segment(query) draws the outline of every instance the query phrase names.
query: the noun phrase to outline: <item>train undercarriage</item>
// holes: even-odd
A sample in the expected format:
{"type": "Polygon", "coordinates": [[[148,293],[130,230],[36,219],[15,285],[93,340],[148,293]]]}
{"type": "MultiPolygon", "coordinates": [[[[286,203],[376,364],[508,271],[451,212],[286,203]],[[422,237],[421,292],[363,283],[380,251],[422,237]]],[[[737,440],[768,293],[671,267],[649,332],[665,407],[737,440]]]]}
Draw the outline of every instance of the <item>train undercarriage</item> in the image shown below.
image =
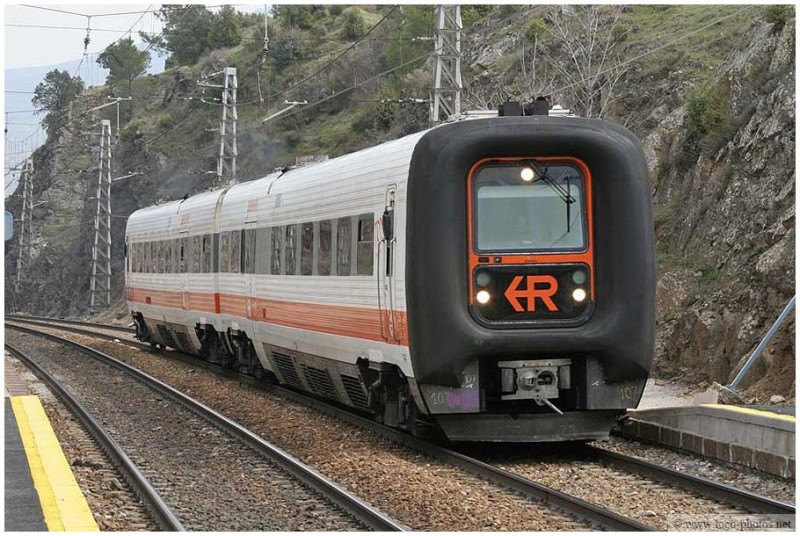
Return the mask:
{"type": "Polygon", "coordinates": [[[195,324],[195,335],[201,346],[199,351],[190,338],[184,326],[148,321],[139,313],[133,313],[137,339],[160,348],[169,347],[198,357],[210,363],[265,381],[305,391],[369,415],[377,421],[416,435],[430,432],[436,428],[435,422],[419,410],[412,394],[409,381],[397,367],[391,364],[371,362],[362,358],[355,366],[264,344],[271,370],[264,369],[253,343],[244,331],[230,329],[223,334],[209,324],[195,324]]]}

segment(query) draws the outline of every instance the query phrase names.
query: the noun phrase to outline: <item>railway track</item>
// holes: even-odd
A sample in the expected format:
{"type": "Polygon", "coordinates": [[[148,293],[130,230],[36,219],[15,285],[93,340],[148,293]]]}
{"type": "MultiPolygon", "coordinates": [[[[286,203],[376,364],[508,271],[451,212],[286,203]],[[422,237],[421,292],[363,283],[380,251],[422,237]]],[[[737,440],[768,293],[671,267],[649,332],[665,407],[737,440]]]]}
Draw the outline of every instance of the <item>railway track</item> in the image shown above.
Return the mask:
{"type": "MultiPolygon", "coordinates": [[[[69,368],[86,376],[87,368],[79,365],[75,352],[91,357],[95,362],[87,382],[116,389],[114,400],[102,395],[93,395],[81,387],[84,397],[110,422],[114,416],[107,406],[141,405],[142,399],[156,402],[145,410],[160,415],[152,407],[159,406],[163,421],[139,421],[139,426],[149,429],[144,442],[130,439],[130,428],[137,424],[114,421],[114,428],[133,446],[144,467],[138,470],[119,446],[113,447],[120,459],[127,459],[126,472],[140,477],[132,483],[142,497],[153,503],[152,510],[162,528],[173,531],[183,530],[183,525],[192,530],[230,529],[231,525],[216,527],[203,524],[210,518],[236,517],[235,511],[221,514],[215,510],[226,506],[224,499],[219,505],[207,496],[192,500],[190,491],[185,497],[179,495],[185,491],[203,488],[212,492],[223,483],[209,478],[203,483],[186,477],[185,470],[205,479],[214,468],[203,469],[200,447],[215,449],[207,456],[240,461],[247,467],[240,469],[239,483],[250,478],[261,482],[245,483],[248,493],[258,493],[259,487],[269,482],[267,495],[279,493],[281,497],[271,497],[272,503],[285,504],[286,496],[301,511],[282,513],[287,517],[308,512],[309,524],[294,519],[288,526],[239,525],[239,530],[259,528],[271,530],[354,530],[403,531],[407,528],[366,503],[313,469],[229,419],[156,379],[96,350],[51,334],[17,326],[13,329],[73,350],[59,352],[57,360],[47,357],[40,359],[62,376],[69,377],[69,368]],[[170,466],[170,448],[179,454],[192,453],[184,468],[170,466]],[[113,368],[117,374],[108,381],[102,368],[113,368]],[[143,472],[151,473],[151,485],[141,476],[143,472]],[[150,455],[141,451],[155,444],[150,455]],[[157,453],[157,445],[168,445],[157,453]],[[174,514],[167,505],[174,502],[174,514]],[[135,385],[131,395],[125,391],[135,385]],[[159,437],[164,429],[166,437],[159,437]],[[131,376],[136,382],[127,381],[131,376]]],[[[34,369],[71,406],[78,403],[40,363],[7,344],[12,353],[34,369]]],[[[231,465],[221,478],[236,480],[236,465],[231,465]]],[[[83,419],[97,427],[97,421],[82,410],[83,419]]],[[[255,508],[263,504],[257,494],[252,497],[255,508]]],[[[125,417],[133,419],[133,413],[127,412],[125,417]]],[[[113,442],[106,431],[102,436],[113,442]]],[[[70,383],[78,378],[72,375],[70,383]]],[[[255,518],[266,515],[260,512],[255,518]]]]}
{"type": "Polygon", "coordinates": [[[6,343],[5,347],[10,353],[36,374],[65,405],[88,431],[104,452],[108,455],[150,513],[159,528],[166,531],[184,531],[183,526],[149,481],[125,452],[102,425],[85,409],[83,405],[64,388],[61,383],[20,349],[6,343]]]}
{"type": "Polygon", "coordinates": [[[118,332],[134,334],[134,330],[127,326],[108,324],[102,324],[93,322],[67,319],[59,319],[46,317],[21,315],[6,315],[5,318],[9,320],[14,320],[28,322],[38,322],[44,325],[60,324],[68,326],[84,327],[88,328],[109,330],[118,332]]]}
{"type": "MultiPolygon", "coordinates": [[[[343,409],[289,390],[263,383],[191,357],[174,352],[169,352],[171,356],[196,366],[200,366],[247,383],[261,387],[367,429],[416,450],[528,496],[537,499],[601,527],[616,530],[653,530],[651,526],[625,517],[614,512],[537,483],[530,479],[443,447],[422,441],[383,426],[343,409]]],[[[682,473],[635,458],[592,447],[583,450],[581,455],[604,466],[650,479],[741,508],[748,512],[776,514],[795,514],[794,506],[767,498],[733,487],[682,473]]],[[[81,333],[112,339],[110,334],[101,335],[82,328],[81,333]]],[[[42,320],[36,320],[42,325],[48,324],[42,320]]],[[[143,348],[150,346],[134,343],[143,348]]]]}

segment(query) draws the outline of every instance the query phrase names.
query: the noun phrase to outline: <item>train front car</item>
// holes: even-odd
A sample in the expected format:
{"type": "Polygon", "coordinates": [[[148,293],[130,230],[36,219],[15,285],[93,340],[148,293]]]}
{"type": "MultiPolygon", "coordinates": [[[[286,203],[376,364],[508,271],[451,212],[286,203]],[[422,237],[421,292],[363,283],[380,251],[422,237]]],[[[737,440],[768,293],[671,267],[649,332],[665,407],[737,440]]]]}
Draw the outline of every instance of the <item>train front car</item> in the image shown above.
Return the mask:
{"type": "Polygon", "coordinates": [[[550,441],[587,440],[607,437],[614,420],[626,409],[637,406],[651,365],[654,335],[655,270],[652,206],[647,166],[639,143],[629,131],[604,121],[562,117],[532,116],[463,121],[434,129],[421,138],[413,154],[409,175],[406,273],[410,352],[418,388],[429,412],[450,439],[468,441],[550,441]]]}

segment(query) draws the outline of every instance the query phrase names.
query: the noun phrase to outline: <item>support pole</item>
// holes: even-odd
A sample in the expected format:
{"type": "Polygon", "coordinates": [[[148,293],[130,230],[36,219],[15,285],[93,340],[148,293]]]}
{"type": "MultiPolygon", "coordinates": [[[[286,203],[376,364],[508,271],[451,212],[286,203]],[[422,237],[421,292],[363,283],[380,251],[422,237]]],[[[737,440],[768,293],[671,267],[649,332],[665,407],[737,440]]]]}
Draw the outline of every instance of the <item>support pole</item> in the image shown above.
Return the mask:
{"type": "Polygon", "coordinates": [[[23,166],[20,179],[23,196],[19,230],[19,254],[17,260],[17,270],[15,284],[15,294],[18,301],[22,280],[29,265],[31,253],[32,229],[33,191],[32,185],[33,175],[33,165],[32,158],[28,158],[23,166]]]}
{"type": "Polygon", "coordinates": [[[778,318],[772,326],[766,335],[756,348],[745,364],[736,376],[732,383],[728,387],[730,390],[735,392],[739,384],[764,350],[795,306],[796,296],[793,296],[778,318]]]}
{"type": "Polygon", "coordinates": [[[463,87],[461,75],[461,35],[462,25],[460,9],[460,5],[437,5],[435,13],[436,24],[435,29],[435,56],[432,106],[430,110],[430,121],[438,122],[461,113],[461,91],[463,87]]]}
{"type": "Polygon", "coordinates": [[[110,306],[111,300],[111,159],[111,120],[102,120],[100,138],[98,167],[99,171],[96,195],[96,210],[94,222],[95,232],[92,254],[93,265],[92,270],[90,302],[90,309],[93,314],[110,306]]]}
{"type": "Polygon", "coordinates": [[[217,183],[213,186],[218,187],[236,184],[237,130],[237,122],[238,118],[236,105],[237,91],[238,86],[236,68],[228,67],[223,70],[224,84],[222,90],[222,117],[220,123],[220,141],[217,166],[217,183]]]}

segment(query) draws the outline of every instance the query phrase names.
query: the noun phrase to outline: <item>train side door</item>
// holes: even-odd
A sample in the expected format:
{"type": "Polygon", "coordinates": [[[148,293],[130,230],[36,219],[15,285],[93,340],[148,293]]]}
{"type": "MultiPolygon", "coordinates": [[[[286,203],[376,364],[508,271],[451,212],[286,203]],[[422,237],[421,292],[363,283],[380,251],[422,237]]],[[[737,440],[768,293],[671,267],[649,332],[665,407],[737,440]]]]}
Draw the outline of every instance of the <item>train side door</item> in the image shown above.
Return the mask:
{"type": "Polygon", "coordinates": [[[247,319],[254,320],[257,314],[257,289],[255,273],[256,271],[256,221],[245,222],[245,227],[242,239],[242,249],[244,258],[242,274],[245,282],[245,296],[247,319]]]}
{"type": "Polygon", "coordinates": [[[380,225],[381,233],[378,244],[378,264],[377,268],[378,292],[378,303],[381,325],[381,332],[384,339],[388,341],[398,341],[396,314],[395,274],[396,262],[396,246],[397,242],[395,234],[395,205],[396,185],[392,184],[387,187],[385,198],[385,207],[380,219],[380,225]]]}
{"type": "Polygon", "coordinates": [[[187,277],[189,258],[188,260],[189,253],[188,249],[189,243],[188,234],[188,230],[182,230],[179,235],[178,242],[177,260],[180,285],[182,309],[187,311],[188,307],[188,290],[187,286],[188,282],[188,275],[187,277]]]}

